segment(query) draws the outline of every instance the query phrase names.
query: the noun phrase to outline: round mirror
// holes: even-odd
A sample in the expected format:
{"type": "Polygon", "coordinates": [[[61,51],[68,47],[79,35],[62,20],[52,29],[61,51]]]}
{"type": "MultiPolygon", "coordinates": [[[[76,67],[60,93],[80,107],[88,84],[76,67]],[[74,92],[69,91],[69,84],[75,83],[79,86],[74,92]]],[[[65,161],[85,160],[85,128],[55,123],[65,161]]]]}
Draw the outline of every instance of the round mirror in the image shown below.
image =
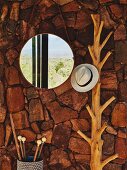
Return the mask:
{"type": "Polygon", "coordinates": [[[74,64],[73,55],[72,51],[70,47],[64,40],[57,36],[52,34],[39,34],[41,35],[37,35],[29,40],[24,46],[21,52],[20,57],[20,67],[22,72],[24,76],[27,80],[28,81],[36,87],[43,88],[47,88],[49,89],[54,88],[60,85],[66,81],[70,75],[72,71],[74,64]]]}

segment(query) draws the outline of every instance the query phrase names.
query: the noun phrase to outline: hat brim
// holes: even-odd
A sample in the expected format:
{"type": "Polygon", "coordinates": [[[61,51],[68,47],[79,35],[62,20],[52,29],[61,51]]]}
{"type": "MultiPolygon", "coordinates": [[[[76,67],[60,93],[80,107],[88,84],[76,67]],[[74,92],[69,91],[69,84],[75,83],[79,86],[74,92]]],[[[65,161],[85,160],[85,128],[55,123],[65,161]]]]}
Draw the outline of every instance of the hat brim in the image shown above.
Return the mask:
{"type": "Polygon", "coordinates": [[[71,84],[74,89],[79,92],[86,92],[91,90],[97,83],[99,78],[99,74],[97,69],[94,65],[88,64],[82,64],[78,66],[73,70],[71,77],[71,84]],[[75,77],[76,72],[81,68],[83,67],[86,67],[90,69],[92,71],[93,77],[91,81],[88,85],[84,86],[81,86],[77,84],[75,77]]]}

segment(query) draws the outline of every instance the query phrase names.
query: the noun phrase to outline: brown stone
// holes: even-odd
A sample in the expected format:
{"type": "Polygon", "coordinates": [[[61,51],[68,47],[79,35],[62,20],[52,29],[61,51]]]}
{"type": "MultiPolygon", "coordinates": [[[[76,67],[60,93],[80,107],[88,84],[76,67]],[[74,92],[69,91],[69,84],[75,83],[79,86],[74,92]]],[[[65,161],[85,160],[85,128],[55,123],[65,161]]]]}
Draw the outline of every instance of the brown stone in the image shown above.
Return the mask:
{"type": "Polygon", "coordinates": [[[21,129],[28,128],[29,127],[28,114],[25,110],[23,111],[22,111],[12,114],[14,123],[15,125],[15,129],[21,129]]]}
{"type": "Polygon", "coordinates": [[[35,1],[33,0],[26,0],[22,3],[21,8],[22,9],[26,9],[32,7],[35,3],[35,1]]]}
{"type": "Polygon", "coordinates": [[[1,170],[12,170],[12,161],[10,156],[8,156],[4,155],[2,159],[1,166],[1,170]]]}
{"type": "Polygon", "coordinates": [[[34,123],[31,123],[31,127],[35,133],[39,134],[40,132],[40,130],[38,124],[36,122],[32,122],[34,123]]]}
{"type": "Polygon", "coordinates": [[[7,58],[10,65],[12,65],[14,61],[18,56],[19,55],[17,51],[14,49],[9,49],[6,53],[7,58]]]}
{"type": "Polygon", "coordinates": [[[120,0],[120,4],[125,4],[126,5],[127,4],[127,0],[120,0]]]}
{"type": "Polygon", "coordinates": [[[104,170],[122,170],[122,166],[117,164],[110,163],[108,164],[104,167],[104,170]]]}
{"type": "Polygon", "coordinates": [[[111,4],[113,5],[110,5],[110,8],[113,15],[117,18],[121,18],[122,16],[122,9],[119,5],[115,4],[111,4]]]}
{"type": "Polygon", "coordinates": [[[31,88],[27,88],[26,91],[26,96],[28,100],[31,99],[39,97],[37,90],[33,87],[29,87],[31,88]]]}
{"type": "Polygon", "coordinates": [[[78,162],[82,164],[86,163],[90,163],[90,155],[76,154],[74,154],[74,156],[76,160],[76,162],[78,162]]]}
{"type": "Polygon", "coordinates": [[[6,115],[7,111],[6,113],[6,108],[4,106],[0,106],[0,123],[3,123],[5,120],[6,115]]]}
{"type": "Polygon", "coordinates": [[[127,150],[126,139],[121,138],[117,138],[116,141],[115,148],[115,152],[118,153],[119,157],[119,158],[124,159],[126,159],[127,157],[127,150]]]}
{"type": "Polygon", "coordinates": [[[50,121],[44,121],[41,125],[41,129],[45,131],[46,130],[52,129],[54,126],[54,121],[52,120],[48,120],[50,121]]]}
{"type": "Polygon", "coordinates": [[[10,19],[16,21],[18,21],[19,17],[19,11],[20,3],[18,2],[14,2],[12,5],[10,13],[10,19]]]}
{"type": "Polygon", "coordinates": [[[124,70],[124,79],[127,80],[127,65],[125,65],[124,70]]]}
{"type": "Polygon", "coordinates": [[[70,161],[67,153],[61,149],[58,149],[51,152],[50,162],[49,165],[53,165],[58,164],[59,161],[59,165],[60,164],[65,168],[69,167],[70,165],[71,167],[71,162],[70,161]]]}
{"type": "Polygon", "coordinates": [[[79,93],[73,89],[70,90],[66,93],[63,94],[58,97],[58,98],[60,101],[61,102],[71,108],[75,110],[80,111],[83,106],[87,103],[88,97],[87,93],[79,93]]]}
{"type": "Polygon", "coordinates": [[[4,103],[4,86],[2,81],[0,81],[0,105],[3,105],[4,103]]]}
{"type": "Polygon", "coordinates": [[[101,88],[105,89],[116,90],[117,88],[117,77],[115,71],[103,71],[101,75],[101,88]]]}
{"type": "Polygon", "coordinates": [[[4,61],[2,52],[0,52],[0,65],[4,64],[4,61]]]}
{"type": "Polygon", "coordinates": [[[112,126],[108,126],[106,129],[106,133],[107,131],[108,133],[113,135],[117,135],[117,132],[112,126]]]}
{"type": "Polygon", "coordinates": [[[52,140],[53,133],[52,130],[47,130],[49,131],[45,131],[41,133],[42,137],[46,137],[47,141],[46,139],[46,143],[49,143],[50,144],[52,140]]]}
{"type": "Polygon", "coordinates": [[[123,83],[122,81],[119,85],[119,100],[121,101],[125,101],[126,103],[127,99],[127,82],[125,80],[123,83]]]}
{"type": "Polygon", "coordinates": [[[19,76],[17,69],[13,66],[9,67],[8,67],[5,72],[6,78],[8,85],[12,85],[19,84],[20,83],[19,76]]]}
{"type": "Polygon", "coordinates": [[[29,142],[35,141],[36,137],[36,134],[30,129],[23,129],[25,130],[20,130],[20,135],[26,137],[28,143],[29,142]]]}
{"type": "Polygon", "coordinates": [[[58,124],[60,125],[57,125],[54,129],[53,133],[52,144],[56,146],[58,148],[68,149],[67,148],[68,146],[71,133],[71,129],[67,126],[62,124],[58,124]]]}
{"type": "Polygon", "coordinates": [[[81,7],[85,7],[87,9],[93,10],[97,10],[99,4],[97,0],[90,0],[86,1],[82,1],[81,6],[81,7]]]}
{"type": "Polygon", "coordinates": [[[109,134],[104,134],[106,135],[103,135],[104,142],[103,149],[103,153],[106,155],[110,155],[114,153],[114,136],[109,134]]]}
{"type": "Polygon", "coordinates": [[[69,120],[75,118],[79,117],[78,116],[77,112],[67,107],[64,107],[60,106],[60,104],[59,103],[55,101],[55,102],[50,103],[47,107],[48,109],[51,113],[51,115],[56,124],[59,123],[69,120]]]}
{"type": "Polygon", "coordinates": [[[29,118],[30,122],[39,121],[44,120],[43,109],[43,107],[40,100],[38,99],[32,99],[29,104],[29,118]]]}
{"type": "Polygon", "coordinates": [[[75,26],[75,29],[80,29],[78,30],[83,29],[91,24],[92,20],[91,22],[91,18],[89,14],[82,10],[80,10],[77,14],[77,18],[75,26]]]}
{"type": "Polygon", "coordinates": [[[7,91],[7,104],[10,112],[17,112],[23,110],[24,106],[24,101],[25,103],[24,98],[23,92],[21,87],[14,87],[12,88],[8,88],[7,91]]]}
{"type": "Polygon", "coordinates": [[[62,9],[63,12],[75,12],[80,10],[80,7],[76,1],[72,1],[72,2],[63,6],[62,9]]]}
{"type": "Polygon", "coordinates": [[[63,27],[64,25],[63,21],[61,17],[61,15],[56,15],[58,16],[54,17],[52,21],[56,28],[58,29],[63,27]]]}
{"type": "Polygon", "coordinates": [[[4,145],[4,139],[5,135],[4,137],[5,133],[4,126],[3,124],[0,124],[0,133],[1,131],[0,140],[0,147],[4,145]]]}
{"type": "Polygon", "coordinates": [[[125,103],[121,102],[120,102],[116,104],[114,109],[112,113],[112,124],[117,127],[126,127],[127,123],[126,121],[127,115],[127,105],[125,103]]]}
{"type": "Polygon", "coordinates": [[[85,119],[72,119],[71,122],[73,126],[73,128],[72,126],[73,130],[78,131],[76,130],[86,131],[90,129],[90,127],[89,122],[85,119]]]}
{"type": "Polygon", "coordinates": [[[78,138],[71,137],[69,143],[69,149],[73,151],[74,152],[82,154],[90,154],[90,146],[89,145],[85,140],[78,138]]]}
{"type": "Polygon", "coordinates": [[[124,25],[119,25],[119,26],[114,33],[114,40],[125,40],[126,38],[126,29],[124,25]]]}
{"type": "Polygon", "coordinates": [[[80,114],[80,118],[83,119],[90,119],[91,118],[86,108],[82,110],[81,110],[80,114]]]}
{"type": "Polygon", "coordinates": [[[73,1],[74,0],[55,0],[58,4],[63,5],[67,4],[73,1]]]}
{"type": "Polygon", "coordinates": [[[121,138],[127,139],[127,135],[126,131],[124,132],[121,130],[119,130],[118,133],[118,137],[121,138]]]}
{"type": "Polygon", "coordinates": [[[74,28],[75,24],[76,14],[73,12],[69,12],[67,13],[64,14],[65,22],[66,26],[67,24],[67,27],[72,28],[74,28]]]}
{"type": "Polygon", "coordinates": [[[12,129],[10,125],[8,123],[6,126],[6,133],[5,142],[5,146],[7,146],[10,140],[11,135],[12,133],[12,129]]]}
{"type": "Polygon", "coordinates": [[[100,0],[98,1],[102,4],[103,3],[107,3],[113,1],[111,0],[100,0]]]}
{"type": "Polygon", "coordinates": [[[55,100],[56,97],[54,91],[52,90],[40,90],[40,94],[39,92],[41,99],[42,103],[46,104],[54,100],[55,100]]]}

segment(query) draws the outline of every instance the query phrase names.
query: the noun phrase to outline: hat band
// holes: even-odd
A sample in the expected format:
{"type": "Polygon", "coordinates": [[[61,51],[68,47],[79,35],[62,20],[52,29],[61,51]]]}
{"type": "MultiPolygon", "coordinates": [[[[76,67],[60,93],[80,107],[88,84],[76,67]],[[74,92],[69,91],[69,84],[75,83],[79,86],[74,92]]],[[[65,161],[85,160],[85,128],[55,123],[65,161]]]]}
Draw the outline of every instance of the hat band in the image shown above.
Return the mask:
{"type": "Polygon", "coordinates": [[[88,82],[83,85],[78,84],[78,82],[76,81],[79,86],[82,87],[86,86],[92,81],[93,77],[92,71],[88,68],[91,74],[90,80],[88,82]]]}

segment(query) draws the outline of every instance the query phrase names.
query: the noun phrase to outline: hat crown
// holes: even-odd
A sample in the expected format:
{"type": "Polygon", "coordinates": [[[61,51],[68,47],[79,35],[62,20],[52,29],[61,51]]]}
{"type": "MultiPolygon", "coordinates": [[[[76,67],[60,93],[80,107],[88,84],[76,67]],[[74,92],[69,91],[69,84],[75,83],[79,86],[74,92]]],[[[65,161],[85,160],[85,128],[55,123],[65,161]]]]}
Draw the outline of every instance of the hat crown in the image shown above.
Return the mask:
{"type": "Polygon", "coordinates": [[[75,76],[76,80],[79,85],[83,85],[87,83],[91,78],[91,73],[90,69],[89,69],[85,66],[80,68],[79,68],[76,73],[75,76]]]}

